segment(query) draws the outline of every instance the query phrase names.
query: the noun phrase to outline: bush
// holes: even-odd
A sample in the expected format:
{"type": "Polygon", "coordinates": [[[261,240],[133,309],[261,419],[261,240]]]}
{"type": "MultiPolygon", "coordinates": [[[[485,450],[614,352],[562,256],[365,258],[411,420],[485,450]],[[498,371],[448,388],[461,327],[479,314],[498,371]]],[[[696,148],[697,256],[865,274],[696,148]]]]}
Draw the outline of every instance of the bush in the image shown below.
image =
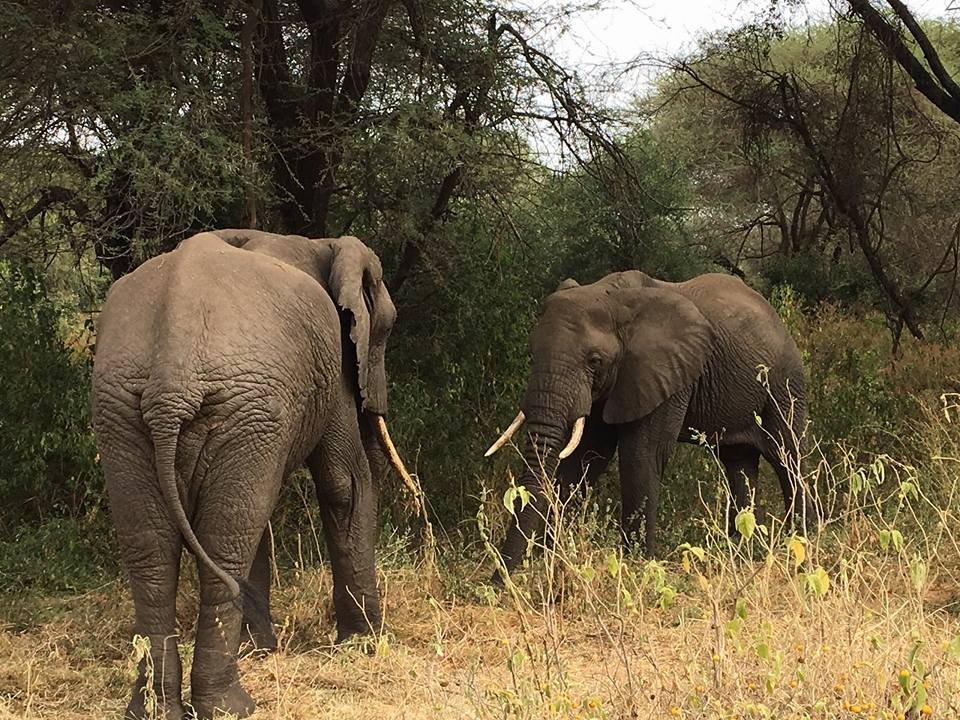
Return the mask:
{"type": "Polygon", "coordinates": [[[40,271],[28,264],[0,260],[0,444],[0,495],[5,499],[0,508],[0,523],[7,525],[59,516],[78,517],[97,509],[102,492],[89,408],[90,356],[83,327],[69,327],[72,346],[68,345],[61,327],[68,313],[48,293],[40,271]]]}

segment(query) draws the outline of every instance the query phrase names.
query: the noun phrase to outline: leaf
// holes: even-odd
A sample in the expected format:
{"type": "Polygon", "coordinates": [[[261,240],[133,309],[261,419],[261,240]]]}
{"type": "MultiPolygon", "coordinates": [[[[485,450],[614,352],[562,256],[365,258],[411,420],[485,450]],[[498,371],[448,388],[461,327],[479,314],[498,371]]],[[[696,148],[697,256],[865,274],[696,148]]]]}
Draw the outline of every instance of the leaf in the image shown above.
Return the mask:
{"type": "Polygon", "coordinates": [[[517,493],[520,498],[521,502],[521,510],[525,509],[529,503],[531,499],[531,495],[527,488],[523,486],[517,486],[517,493]]]}
{"type": "Polygon", "coordinates": [[[727,636],[731,638],[735,637],[742,627],[742,620],[739,618],[734,618],[724,624],[724,631],[727,636]]]}
{"type": "Polygon", "coordinates": [[[703,548],[699,546],[693,546],[685,542],[680,545],[678,549],[684,552],[685,555],[689,553],[693,555],[701,562],[705,560],[705,552],[703,548]]]}
{"type": "Polygon", "coordinates": [[[742,619],[746,619],[747,615],[747,612],[744,600],[741,598],[737,598],[735,606],[735,612],[736,616],[742,619]]]}
{"type": "Polygon", "coordinates": [[[895,549],[901,550],[903,545],[903,538],[902,533],[898,530],[895,529],[891,531],[891,539],[893,543],[895,549]]]}
{"type": "Polygon", "coordinates": [[[822,597],[828,592],[830,582],[829,577],[825,570],[820,565],[814,570],[805,574],[805,578],[808,587],[818,599],[822,597]]]}
{"type": "Polygon", "coordinates": [[[759,641],[755,647],[755,651],[758,657],[764,660],[768,660],[770,656],[770,652],[769,645],[763,641],[759,641]]]}
{"type": "Polygon", "coordinates": [[[923,683],[919,681],[915,683],[915,697],[914,708],[918,710],[927,704],[927,690],[923,683]]]}
{"type": "Polygon", "coordinates": [[[765,387],[769,387],[769,375],[770,367],[763,364],[758,364],[757,367],[758,372],[756,378],[757,382],[761,383],[765,387]]]}
{"type": "Polygon", "coordinates": [[[882,549],[885,550],[887,549],[891,541],[891,532],[886,529],[882,529],[879,534],[879,541],[882,549]]]}
{"type": "Polygon", "coordinates": [[[529,504],[531,496],[528,490],[522,486],[511,485],[505,492],[503,498],[503,504],[506,509],[511,515],[515,515],[515,502],[518,497],[520,499],[521,511],[529,504]]]}
{"type": "Polygon", "coordinates": [[[794,536],[789,539],[787,544],[789,550],[793,556],[795,569],[799,568],[804,561],[806,556],[805,545],[805,539],[795,536],[794,536]]]}
{"type": "Polygon", "coordinates": [[[921,640],[915,640],[911,646],[911,648],[908,654],[908,666],[914,667],[916,663],[918,654],[923,644],[921,640]]]}
{"type": "Polygon", "coordinates": [[[900,485],[900,494],[903,499],[910,496],[916,501],[919,497],[919,490],[916,484],[910,481],[903,481],[900,485]]]}
{"type": "Polygon", "coordinates": [[[665,585],[660,590],[659,604],[662,610],[667,610],[672,604],[675,598],[676,592],[672,587],[665,585]]]}
{"type": "Polygon", "coordinates": [[[925,584],[927,576],[927,567],[925,562],[918,554],[911,560],[909,568],[911,578],[915,591],[920,592],[925,584]]]}
{"type": "Polygon", "coordinates": [[[885,471],[884,456],[876,458],[872,466],[875,481],[878,486],[883,484],[885,477],[885,471]]]}
{"type": "Polygon", "coordinates": [[[853,473],[850,478],[850,491],[855,497],[863,489],[866,484],[866,479],[864,473],[859,469],[853,473]]]}
{"type": "Polygon", "coordinates": [[[755,531],[757,525],[756,518],[752,510],[748,509],[743,509],[737,515],[735,521],[735,527],[745,539],[750,539],[755,531]]]}
{"type": "Polygon", "coordinates": [[[946,648],[946,653],[955,660],[960,660],[960,635],[957,635],[949,642],[946,648]]]}
{"type": "Polygon", "coordinates": [[[606,556],[606,568],[609,574],[612,578],[616,578],[619,571],[619,562],[616,554],[612,552],[606,556]]]}
{"type": "Polygon", "coordinates": [[[502,502],[507,511],[511,514],[515,514],[514,508],[515,500],[517,496],[517,490],[516,486],[512,486],[506,490],[503,496],[502,502]]]}

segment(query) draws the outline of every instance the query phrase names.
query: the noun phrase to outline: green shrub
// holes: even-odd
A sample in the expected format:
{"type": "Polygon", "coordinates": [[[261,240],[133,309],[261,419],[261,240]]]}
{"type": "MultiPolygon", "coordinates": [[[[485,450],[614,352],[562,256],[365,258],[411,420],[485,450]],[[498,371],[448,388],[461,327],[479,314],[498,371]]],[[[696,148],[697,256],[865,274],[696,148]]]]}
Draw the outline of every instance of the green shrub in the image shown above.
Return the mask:
{"type": "Polygon", "coordinates": [[[100,502],[102,490],[89,411],[90,354],[82,342],[83,328],[72,327],[69,346],[61,329],[67,313],[47,292],[41,273],[30,265],[0,260],[0,449],[0,498],[0,523],[4,525],[64,516],[78,517],[93,510],[100,502]]]}

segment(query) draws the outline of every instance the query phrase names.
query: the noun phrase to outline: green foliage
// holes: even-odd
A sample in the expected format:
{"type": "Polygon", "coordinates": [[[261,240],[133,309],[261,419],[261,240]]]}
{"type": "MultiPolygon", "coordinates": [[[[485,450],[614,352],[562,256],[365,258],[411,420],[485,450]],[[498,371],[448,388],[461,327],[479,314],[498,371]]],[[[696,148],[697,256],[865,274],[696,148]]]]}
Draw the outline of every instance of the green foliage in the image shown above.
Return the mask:
{"type": "Polygon", "coordinates": [[[0,544],[0,594],[19,596],[67,592],[72,593],[83,592],[116,577],[119,570],[119,559],[108,517],[103,514],[94,517],[54,517],[41,524],[21,523],[0,544]]]}
{"type": "Polygon", "coordinates": [[[680,167],[646,131],[635,131],[623,141],[623,156],[616,161],[600,155],[581,170],[557,176],[547,183],[544,219],[541,230],[555,249],[559,278],[572,277],[583,283],[595,281],[612,272],[637,268],[666,280],[681,280],[716,268],[703,255],[700,248],[689,240],[685,222],[688,187],[680,167]]]}
{"type": "Polygon", "coordinates": [[[513,419],[524,386],[528,364],[527,338],[534,321],[544,268],[550,265],[544,252],[535,247],[523,249],[507,243],[483,217],[478,214],[457,219],[450,229],[455,236],[471,239],[459,248],[459,264],[427,290],[421,284],[416,297],[406,296],[405,310],[393,337],[388,362],[391,374],[391,423],[407,456],[417,459],[417,469],[433,509],[445,522],[455,523],[470,516],[480,489],[480,474],[488,472],[491,462],[483,458],[484,449],[496,436],[494,430],[513,419]]]}
{"type": "MultiPolygon", "coordinates": [[[[22,520],[64,515],[79,516],[96,507],[100,501],[100,475],[95,460],[96,453],[89,415],[89,382],[90,358],[86,348],[70,349],[61,334],[63,310],[47,293],[40,272],[28,265],[0,260],[0,448],[0,495],[4,500],[0,512],[0,521],[5,526],[22,520]]],[[[81,342],[83,335],[81,329],[73,327],[70,334],[74,342],[81,342]]]]}

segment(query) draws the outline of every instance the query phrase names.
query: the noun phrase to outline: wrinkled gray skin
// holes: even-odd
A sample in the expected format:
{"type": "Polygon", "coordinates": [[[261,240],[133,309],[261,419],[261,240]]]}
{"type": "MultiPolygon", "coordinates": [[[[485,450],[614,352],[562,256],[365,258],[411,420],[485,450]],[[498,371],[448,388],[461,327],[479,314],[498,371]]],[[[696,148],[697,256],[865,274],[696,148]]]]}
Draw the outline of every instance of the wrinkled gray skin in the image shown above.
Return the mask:
{"type": "MultiPolygon", "coordinates": [[[[199,718],[210,718],[218,708],[244,718],[256,705],[240,685],[236,663],[243,613],[249,635],[261,646],[276,646],[269,615],[269,538],[264,534],[285,475],[305,462],[315,481],[332,568],[338,639],[379,628],[380,614],[374,555],[378,492],[370,467],[381,462],[371,426],[374,415],[386,413],[385,344],[396,316],[375,254],[355,238],[318,240],[241,230],[195,234],[174,250],[149,261],[113,285],[99,321],[92,393],[94,422],[114,521],[135,604],[135,633],[149,638],[160,717],[183,718],[175,607],[181,549],[185,544],[198,559],[201,600],[191,681],[193,706],[199,718]]],[[[145,665],[143,661],[125,718],[144,718],[145,665]]]]}
{"type": "Polygon", "coordinates": [[[528,537],[541,528],[545,503],[539,479],[541,469],[558,480],[561,499],[566,497],[572,484],[595,481],[618,450],[622,501],[621,529],[626,544],[643,537],[646,553],[654,555],[660,478],[676,442],[694,440],[690,428],[705,433],[712,444],[719,440],[719,455],[729,480],[733,501],[727,523],[731,533],[736,512],[748,503],[748,485],[755,485],[761,455],[777,472],[788,516],[803,511],[809,524],[815,521],[814,505],[795,481],[806,411],[802,366],[798,348],[770,304],[736,277],[709,273],[681,283],[660,282],[636,270],[612,274],[586,287],[567,279],[545,301],[543,312],[531,336],[532,370],[520,408],[526,414],[524,456],[526,471],[520,482],[531,492],[532,501],[509,530],[500,553],[508,570],[514,568],[525,552],[528,537]],[[574,454],[559,462],[557,453],[566,445],[576,419],[588,417],[582,441],[574,454]],[[769,393],[757,379],[759,364],[769,368],[769,393]]]}

